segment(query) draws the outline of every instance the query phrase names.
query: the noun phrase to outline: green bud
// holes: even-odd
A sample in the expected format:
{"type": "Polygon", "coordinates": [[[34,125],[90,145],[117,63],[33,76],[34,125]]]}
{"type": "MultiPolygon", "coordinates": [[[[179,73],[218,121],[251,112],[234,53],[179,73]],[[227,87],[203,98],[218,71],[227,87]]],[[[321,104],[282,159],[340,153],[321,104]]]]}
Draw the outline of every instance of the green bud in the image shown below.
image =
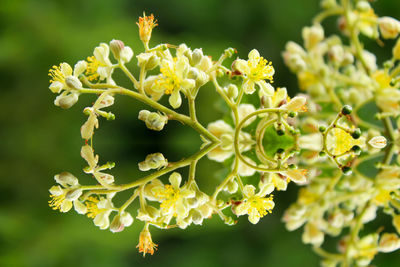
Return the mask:
{"type": "Polygon", "coordinates": [[[361,130],[358,128],[354,130],[352,134],[351,134],[354,139],[359,139],[361,135],[361,130]]]}
{"type": "Polygon", "coordinates": [[[324,151],[320,151],[319,154],[320,157],[322,157],[326,156],[326,152],[324,151]]]}
{"type": "Polygon", "coordinates": [[[285,133],[285,131],[281,129],[279,129],[278,128],[277,133],[279,136],[283,136],[285,133]]]}
{"type": "Polygon", "coordinates": [[[320,130],[318,131],[322,133],[326,131],[326,127],[321,125],[321,127],[320,125],[318,130],[320,130]]]}
{"type": "Polygon", "coordinates": [[[276,152],[278,154],[282,154],[286,151],[282,148],[278,148],[276,152]]]}
{"type": "Polygon", "coordinates": [[[201,48],[196,48],[195,50],[194,48],[191,59],[190,64],[193,66],[197,65],[201,60],[203,57],[203,52],[201,48]]]}
{"type": "Polygon", "coordinates": [[[343,106],[343,107],[341,111],[342,114],[347,115],[351,114],[352,111],[352,107],[348,105],[347,105],[343,106]]]}
{"type": "Polygon", "coordinates": [[[343,173],[343,174],[347,176],[352,174],[352,169],[350,167],[346,166],[342,167],[341,169],[343,173]]]}
{"type": "Polygon", "coordinates": [[[229,98],[235,99],[238,95],[238,89],[236,85],[232,84],[230,84],[227,89],[227,94],[229,98]]]}
{"type": "Polygon", "coordinates": [[[297,116],[297,112],[291,111],[290,111],[288,115],[289,117],[293,118],[297,116]]]}
{"type": "Polygon", "coordinates": [[[359,155],[361,154],[361,149],[358,145],[354,145],[351,149],[354,153],[354,154],[359,155]]]}
{"type": "Polygon", "coordinates": [[[224,50],[224,54],[228,57],[232,57],[234,55],[235,51],[235,49],[230,47],[224,50]]]}

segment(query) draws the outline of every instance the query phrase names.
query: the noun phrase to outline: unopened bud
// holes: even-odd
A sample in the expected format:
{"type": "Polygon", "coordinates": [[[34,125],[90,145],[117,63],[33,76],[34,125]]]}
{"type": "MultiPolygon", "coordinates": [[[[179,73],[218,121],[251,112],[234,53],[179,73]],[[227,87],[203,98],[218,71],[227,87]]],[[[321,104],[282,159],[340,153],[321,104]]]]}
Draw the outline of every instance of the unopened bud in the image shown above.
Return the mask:
{"type": "Polygon", "coordinates": [[[380,29],[382,37],[386,39],[393,39],[397,37],[400,32],[400,22],[397,20],[393,18],[389,17],[382,17],[378,19],[379,30],[380,29]]]}
{"type": "Polygon", "coordinates": [[[229,98],[236,99],[236,98],[238,95],[238,87],[236,85],[232,84],[230,84],[227,88],[227,95],[229,98]]]}
{"type": "Polygon", "coordinates": [[[110,225],[110,231],[114,233],[119,232],[121,232],[124,228],[129,226],[133,223],[133,219],[129,212],[122,212],[121,214],[117,214],[113,219],[110,225]]]}
{"type": "Polygon", "coordinates": [[[147,117],[145,121],[145,123],[148,129],[149,129],[157,131],[161,131],[166,123],[167,123],[168,119],[166,116],[160,114],[155,112],[151,112],[147,117]]]}
{"type": "Polygon", "coordinates": [[[196,48],[195,50],[194,48],[191,59],[190,64],[193,66],[197,65],[201,60],[203,57],[203,52],[201,48],[196,48]]]}
{"type": "Polygon", "coordinates": [[[387,145],[387,141],[385,137],[383,136],[376,136],[372,138],[368,141],[368,144],[375,148],[381,149],[385,147],[387,145]]]}
{"type": "Polygon", "coordinates": [[[82,88],[82,84],[77,77],[73,76],[69,76],[65,78],[65,83],[69,88],[74,89],[80,89],[82,88]]]}
{"type": "Polygon", "coordinates": [[[60,107],[64,109],[67,109],[71,107],[78,101],[79,95],[79,94],[73,92],[66,95],[64,94],[58,95],[54,102],[55,105],[60,107]]]}
{"type": "Polygon", "coordinates": [[[113,54],[114,58],[118,60],[120,59],[120,54],[121,52],[124,48],[124,43],[122,41],[113,39],[114,40],[110,41],[110,49],[113,54]]]}
{"type": "Polygon", "coordinates": [[[387,253],[392,252],[400,248],[400,239],[397,234],[391,233],[384,233],[381,237],[380,239],[378,248],[380,252],[382,252],[387,253]]]}

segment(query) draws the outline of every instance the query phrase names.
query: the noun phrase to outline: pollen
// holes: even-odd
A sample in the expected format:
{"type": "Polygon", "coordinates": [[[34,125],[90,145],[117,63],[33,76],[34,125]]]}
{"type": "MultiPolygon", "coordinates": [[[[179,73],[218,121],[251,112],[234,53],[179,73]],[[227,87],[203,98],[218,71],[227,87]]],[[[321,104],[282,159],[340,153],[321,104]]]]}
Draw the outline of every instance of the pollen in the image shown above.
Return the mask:
{"type": "Polygon", "coordinates": [[[152,242],[151,234],[150,234],[149,230],[145,228],[142,231],[140,234],[139,239],[139,243],[137,246],[138,249],[139,247],[139,253],[143,253],[143,256],[145,256],[147,252],[148,253],[152,255],[153,255],[155,250],[157,250],[157,247],[158,245],[152,242]]]}
{"type": "Polygon", "coordinates": [[[88,218],[90,218],[94,219],[101,211],[102,210],[98,208],[97,204],[99,201],[99,199],[97,197],[91,196],[85,201],[85,205],[87,208],[87,214],[86,214],[88,218]]]}
{"type": "Polygon", "coordinates": [[[270,80],[270,82],[273,82],[274,67],[272,66],[272,62],[270,62],[262,57],[257,57],[256,60],[249,60],[248,62],[248,66],[250,70],[249,78],[255,81],[264,80],[270,80]]]}
{"type": "Polygon", "coordinates": [[[61,195],[50,195],[51,198],[53,198],[49,201],[48,201],[50,208],[51,206],[53,210],[61,210],[61,206],[62,204],[65,200],[65,195],[63,194],[61,195]]]}
{"type": "Polygon", "coordinates": [[[170,68],[168,65],[160,68],[160,72],[161,72],[163,76],[164,77],[156,81],[157,87],[165,89],[164,90],[165,94],[167,94],[167,95],[172,93],[174,88],[179,88],[180,86],[180,81],[178,77],[175,72],[175,67],[174,69],[170,68]]]}
{"type": "Polygon", "coordinates": [[[89,81],[94,81],[98,79],[99,78],[99,74],[97,72],[99,66],[102,66],[102,64],[93,56],[87,58],[87,63],[88,61],[87,68],[85,74],[87,77],[89,81]]]}
{"type": "Polygon", "coordinates": [[[61,71],[61,65],[59,66],[54,65],[49,71],[49,76],[51,77],[50,82],[51,83],[58,81],[59,82],[64,83],[65,81],[65,77],[63,73],[61,71]]]}
{"type": "Polygon", "coordinates": [[[161,202],[160,207],[165,211],[171,210],[170,209],[170,208],[175,206],[175,204],[178,200],[180,196],[179,191],[180,190],[176,190],[171,186],[173,185],[165,185],[165,190],[158,192],[155,194],[157,198],[163,199],[162,204],[161,202]]]}
{"type": "Polygon", "coordinates": [[[255,213],[257,217],[261,218],[268,214],[269,213],[271,213],[274,206],[273,203],[273,195],[272,195],[267,198],[262,197],[258,196],[253,196],[247,200],[249,206],[248,207],[248,213],[251,214],[251,213],[255,213]]]}
{"type": "Polygon", "coordinates": [[[139,34],[140,38],[144,43],[148,43],[151,37],[152,29],[159,25],[157,23],[157,20],[154,19],[154,15],[152,13],[150,16],[146,16],[144,12],[143,17],[139,17],[139,21],[135,24],[137,24],[139,28],[139,34]]]}

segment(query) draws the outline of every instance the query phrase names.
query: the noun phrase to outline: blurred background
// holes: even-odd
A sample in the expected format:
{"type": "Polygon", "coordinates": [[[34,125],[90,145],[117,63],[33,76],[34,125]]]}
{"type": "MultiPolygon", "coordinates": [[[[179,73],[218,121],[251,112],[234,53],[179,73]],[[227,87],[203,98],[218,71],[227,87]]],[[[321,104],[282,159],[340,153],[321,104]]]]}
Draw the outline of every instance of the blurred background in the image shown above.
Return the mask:
{"type": "MultiPolygon", "coordinates": [[[[86,163],[79,156],[81,144],[80,127],[87,118],[81,111],[94,100],[91,96],[82,97],[78,103],[69,110],[63,110],[53,105],[55,96],[49,89],[48,69],[64,61],[72,65],[92,54],[94,47],[101,42],[108,42],[114,38],[122,40],[138,54],[142,51],[135,23],[143,12],[154,13],[160,25],[153,31],[151,44],[166,43],[177,44],[185,42],[191,48],[203,47],[204,53],[217,58],[227,46],[237,48],[239,57],[246,58],[251,49],[256,48],[266,58],[272,61],[276,69],[275,84],[287,87],[292,95],[296,93],[297,81],[283,64],[281,53],[287,40],[301,41],[301,28],[309,23],[319,7],[319,0],[246,0],[219,1],[215,0],[141,0],[84,0],[0,0],[0,204],[0,266],[164,266],[299,266],[318,266],[318,257],[312,253],[310,247],[301,243],[301,231],[287,232],[281,222],[282,213],[296,197],[297,188],[292,184],[287,191],[275,194],[276,206],[273,213],[263,218],[259,224],[251,225],[244,216],[234,227],[225,226],[216,216],[199,226],[191,226],[187,229],[160,230],[152,228],[153,241],[159,245],[159,250],[152,256],[144,258],[137,251],[138,236],[143,225],[139,220],[119,234],[99,230],[90,219],[72,212],[64,214],[51,210],[48,205],[49,196],[48,189],[54,184],[53,175],[67,170],[77,176],[82,184],[92,183],[91,178],[81,172],[86,163]]],[[[176,161],[197,151],[201,143],[195,131],[171,121],[162,133],[150,132],[137,118],[138,111],[146,107],[134,100],[118,96],[112,109],[117,119],[111,122],[101,120],[93,142],[102,162],[114,161],[118,164],[112,171],[119,184],[144,176],[136,167],[149,153],[161,152],[171,161],[176,161]]],[[[200,121],[205,125],[220,118],[223,114],[214,102],[217,96],[208,86],[199,94],[198,111],[200,121]]],[[[207,191],[220,182],[217,174],[223,171],[223,166],[204,158],[199,163],[197,178],[199,185],[207,191]]],[[[400,3],[396,0],[375,2],[376,14],[400,17],[400,3]]],[[[374,263],[380,266],[398,266],[400,254],[378,255],[374,263]]],[[[135,68],[134,60],[129,66],[135,68]]],[[[117,73],[125,84],[126,80],[117,73]]]]}

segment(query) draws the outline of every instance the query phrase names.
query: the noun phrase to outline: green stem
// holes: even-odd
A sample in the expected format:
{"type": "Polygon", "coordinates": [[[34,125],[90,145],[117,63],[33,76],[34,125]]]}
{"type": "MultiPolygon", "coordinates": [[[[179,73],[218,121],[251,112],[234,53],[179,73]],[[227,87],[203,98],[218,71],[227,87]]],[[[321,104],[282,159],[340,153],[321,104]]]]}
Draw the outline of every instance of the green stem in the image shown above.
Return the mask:
{"type": "Polygon", "coordinates": [[[126,67],[123,63],[119,62],[119,65],[118,65],[125,74],[126,74],[133,84],[134,88],[141,90],[143,90],[136,79],[132,74],[126,67]]]}
{"type": "Polygon", "coordinates": [[[79,92],[82,93],[100,94],[105,92],[105,90],[109,94],[115,94],[126,95],[145,103],[154,108],[169,115],[169,118],[172,119],[177,120],[191,127],[212,142],[219,142],[218,138],[213,135],[199,123],[197,121],[193,121],[190,117],[186,116],[187,115],[180,114],[170,109],[151,99],[144,95],[127,89],[122,87],[117,87],[119,88],[114,88],[106,90],[97,89],[79,89],[79,92]]]}

